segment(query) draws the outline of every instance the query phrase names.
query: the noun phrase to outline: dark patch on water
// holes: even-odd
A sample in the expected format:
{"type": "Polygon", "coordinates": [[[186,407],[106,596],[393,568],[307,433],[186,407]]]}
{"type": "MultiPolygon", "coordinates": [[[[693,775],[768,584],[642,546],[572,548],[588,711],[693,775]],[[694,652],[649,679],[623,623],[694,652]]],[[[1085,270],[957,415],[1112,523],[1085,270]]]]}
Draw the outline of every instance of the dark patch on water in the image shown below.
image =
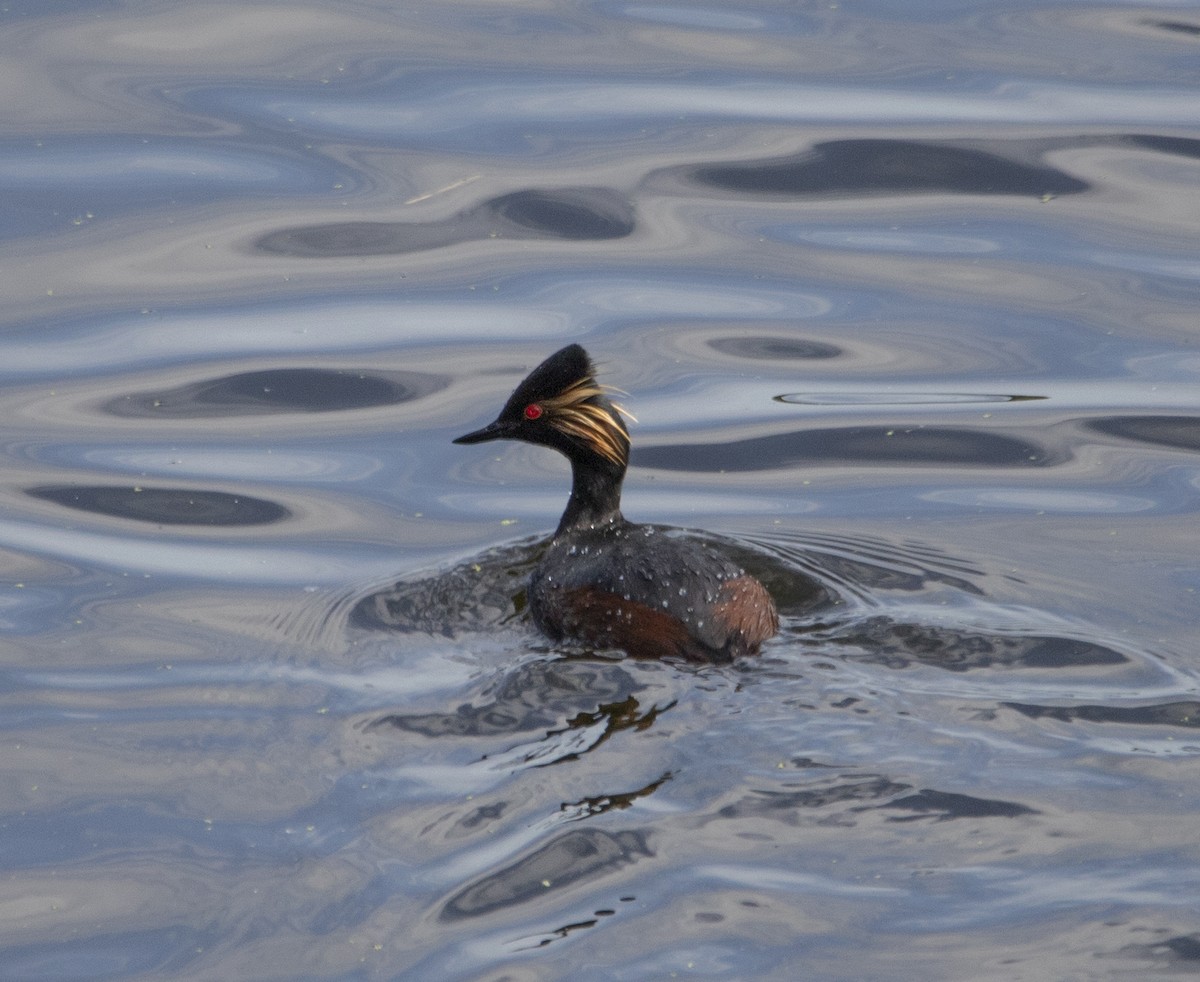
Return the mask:
{"type": "Polygon", "coordinates": [[[1018,666],[1034,669],[1061,669],[1125,664],[1129,659],[1120,652],[1093,642],[1049,635],[1000,634],[981,630],[896,622],[886,616],[868,618],[838,630],[829,638],[835,643],[855,650],[845,655],[857,662],[881,665],[894,669],[905,669],[916,663],[953,671],[968,671],[997,665],[1018,666]]]}
{"type": "MultiPolygon", "coordinates": [[[[984,575],[984,571],[974,564],[916,543],[906,542],[898,546],[877,538],[863,538],[853,540],[811,533],[800,536],[781,534],[761,541],[761,545],[780,557],[782,567],[787,571],[802,570],[821,584],[831,581],[872,597],[883,591],[917,593],[934,586],[944,586],[974,596],[984,596],[984,592],[974,580],[984,575]]],[[[836,603],[843,598],[829,585],[830,603],[836,603]]]]}
{"type": "Polygon", "coordinates": [[[1200,416],[1118,416],[1090,421],[1085,425],[1094,431],[1155,446],[1162,446],[1190,451],[1200,451],[1200,416]]]}
{"type": "Polygon", "coordinates": [[[803,812],[849,806],[834,814],[807,818],[825,823],[855,824],[852,816],[879,810],[905,811],[912,814],[887,817],[889,822],[909,822],[928,819],[940,822],[957,819],[1012,818],[1039,814],[1036,810],[1017,803],[929,789],[913,790],[911,785],[891,780],[881,775],[841,776],[818,785],[797,790],[783,789],[757,789],[733,804],[722,807],[717,815],[723,819],[770,818],[792,825],[802,823],[803,812]]]}
{"type": "Polygon", "coordinates": [[[1196,37],[1200,37],[1200,24],[1195,24],[1174,20],[1151,20],[1147,19],[1141,23],[1164,31],[1196,37]]]}
{"type": "Polygon", "coordinates": [[[388,714],[372,722],[372,727],[388,727],[429,737],[476,737],[550,730],[561,731],[591,727],[603,719],[607,733],[651,724],[659,709],[641,709],[634,694],[647,688],[620,665],[559,659],[532,662],[510,669],[498,682],[448,713],[388,714]]]}
{"type": "Polygon", "coordinates": [[[738,562],[762,583],[774,601],[778,614],[783,617],[808,618],[838,605],[841,601],[835,590],[815,577],[777,563],[767,561],[759,555],[749,564],[739,555],[738,562]]]}
{"type": "Polygon", "coordinates": [[[1172,928],[1164,928],[1130,926],[1130,931],[1137,934],[1153,936],[1161,939],[1124,945],[1114,953],[1101,956],[1107,958],[1121,957],[1143,959],[1162,963],[1163,967],[1174,965],[1175,969],[1165,969],[1169,976],[1194,976],[1197,972],[1195,963],[1200,961],[1200,933],[1172,934],[1172,928]]]}
{"type": "Polygon", "coordinates": [[[1193,934],[1172,937],[1152,947],[1168,955],[1174,960],[1189,962],[1200,962],[1200,935],[1193,934]]]}
{"type": "MultiPolygon", "coordinates": [[[[737,801],[720,808],[715,816],[720,819],[768,818],[791,825],[798,824],[801,818],[799,812],[811,810],[828,809],[838,805],[888,799],[911,789],[911,785],[896,782],[880,775],[850,776],[841,775],[827,782],[798,790],[784,789],[754,789],[737,801]]],[[[847,813],[862,810],[856,807],[847,810],[847,813]]]]}
{"type": "Polygon", "coordinates": [[[960,466],[1019,468],[1055,466],[1069,458],[1068,453],[1003,434],[966,428],[909,426],[899,427],[862,426],[804,430],[721,443],[665,445],[636,448],[631,455],[634,465],[673,471],[712,472],[740,472],[787,468],[815,462],[960,466]]]}
{"type": "Polygon", "coordinates": [[[480,805],[469,810],[466,814],[455,820],[449,830],[444,834],[446,839],[451,841],[461,838],[472,836],[496,822],[502,819],[509,809],[510,802],[499,801],[480,805]]]}
{"type": "Polygon", "coordinates": [[[389,255],[440,248],[465,242],[495,239],[518,240],[604,241],[630,236],[635,227],[634,210],[627,199],[612,189],[597,187],[522,190],[492,199],[443,220],[430,222],[350,222],[296,227],[272,232],[258,239],[255,248],[273,254],[301,257],[323,257],[389,255]]]}
{"type": "Polygon", "coordinates": [[[1026,164],[999,153],[965,145],[885,139],[860,139],[823,142],[800,154],[743,163],[694,167],[688,175],[693,182],[721,190],[747,194],[797,197],[836,194],[870,195],[908,193],[941,193],[1032,196],[1077,194],[1089,189],[1090,185],[1057,169],[1026,164]]]}
{"type": "Polygon", "coordinates": [[[271,524],[288,519],[291,514],[287,508],[269,500],[217,491],[174,488],[103,486],[48,485],[26,489],[28,495],[73,509],[160,525],[181,525],[229,527],[271,524]]]}
{"type": "Polygon", "coordinates": [[[584,241],[598,241],[625,237],[633,233],[635,225],[632,207],[626,199],[614,191],[604,188],[578,188],[549,191],[537,190],[518,191],[492,200],[484,206],[490,213],[540,237],[584,241]]]}
{"type": "Polygon", "coordinates": [[[441,920],[455,920],[480,916],[501,909],[514,907],[538,898],[552,895],[583,880],[593,880],[653,855],[646,832],[631,830],[610,832],[597,829],[573,829],[553,838],[525,857],[497,872],[487,876],[454,895],[442,906],[441,920]]]}
{"type": "MultiPolygon", "coordinates": [[[[1200,139],[1156,134],[1134,134],[1122,137],[1122,142],[1149,149],[1166,154],[1182,157],[1188,159],[1200,159],[1200,139]]],[[[1196,30],[1200,34],[1200,27],[1196,30]]]]}
{"type": "Polygon", "coordinates": [[[931,819],[941,822],[955,819],[1010,818],[1040,814],[1036,810],[1013,802],[979,798],[968,795],[945,792],[929,789],[923,789],[913,794],[897,799],[878,807],[911,812],[908,816],[896,816],[888,819],[894,822],[908,822],[926,819],[931,819]]]}
{"type": "Polygon", "coordinates": [[[1176,936],[1167,940],[1162,945],[1172,956],[1179,960],[1186,961],[1200,961],[1200,935],[1192,934],[1176,936]]]}
{"type": "Polygon", "coordinates": [[[416,372],[375,372],[305,368],[282,368],[240,373],[158,391],[138,393],[115,398],[104,404],[103,409],[114,416],[140,418],[195,419],[299,412],[312,413],[341,411],[397,404],[417,400],[445,388],[449,380],[443,376],[416,372]]]}
{"type": "Polygon", "coordinates": [[[1193,728],[1200,728],[1200,702],[1190,701],[1176,701],[1135,707],[1095,705],[1063,706],[1046,706],[1009,702],[1000,704],[1033,719],[1050,719],[1066,722],[1082,721],[1086,722],[1193,728]]]}
{"type": "Polygon", "coordinates": [[[740,358],[771,361],[825,359],[834,358],[843,354],[843,349],[833,344],[805,339],[782,338],[765,336],[717,338],[707,341],[709,347],[721,353],[740,358]]]}

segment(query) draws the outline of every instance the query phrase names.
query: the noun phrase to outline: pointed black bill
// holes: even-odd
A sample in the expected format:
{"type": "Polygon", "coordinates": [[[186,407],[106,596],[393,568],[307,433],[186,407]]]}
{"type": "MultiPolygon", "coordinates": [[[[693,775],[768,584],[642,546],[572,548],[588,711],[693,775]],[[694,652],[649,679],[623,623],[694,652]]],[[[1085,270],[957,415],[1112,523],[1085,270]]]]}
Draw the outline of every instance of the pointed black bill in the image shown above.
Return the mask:
{"type": "Polygon", "coordinates": [[[493,440],[506,438],[509,434],[510,424],[497,420],[482,428],[454,439],[452,442],[456,444],[474,444],[493,440]]]}

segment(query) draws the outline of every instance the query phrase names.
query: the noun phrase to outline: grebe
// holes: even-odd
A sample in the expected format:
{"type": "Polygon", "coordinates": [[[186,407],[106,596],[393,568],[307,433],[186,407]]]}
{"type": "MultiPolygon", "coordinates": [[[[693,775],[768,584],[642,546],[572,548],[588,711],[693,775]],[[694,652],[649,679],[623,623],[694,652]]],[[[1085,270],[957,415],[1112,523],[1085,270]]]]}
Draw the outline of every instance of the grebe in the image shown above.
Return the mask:
{"type": "Polygon", "coordinates": [[[572,491],[559,525],[529,583],[528,604],[536,626],[553,641],[572,640],[594,647],[620,649],[635,657],[680,657],[694,661],[722,662],[753,653],[779,629],[773,601],[764,586],[710,543],[681,529],[630,523],[620,513],[621,486],[627,469],[630,441],[620,408],[608,399],[585,349],[574,343],[549,356],[517,387],[493,423],[453,440],[458,445],[508,438],[553,448],[568,457],[572,470],[572,491]]]}

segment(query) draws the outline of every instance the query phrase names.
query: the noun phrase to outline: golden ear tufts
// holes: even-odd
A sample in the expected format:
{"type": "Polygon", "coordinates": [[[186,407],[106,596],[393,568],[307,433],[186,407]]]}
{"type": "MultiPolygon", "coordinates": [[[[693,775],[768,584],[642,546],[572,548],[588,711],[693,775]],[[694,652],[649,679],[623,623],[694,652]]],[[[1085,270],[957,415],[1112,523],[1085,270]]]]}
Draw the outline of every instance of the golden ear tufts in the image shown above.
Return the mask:
{"type": "MultiPolygon", "coordinates": [[[[628,459],[629,440],[622,424],[606,408],[591,401],[597,397],[607,397],[608,393],[621,391],[596,383],[592,377],[585,377],[569,386],[559,395],[541,401],[541,406],[548,411],[551,423],[563,433],[585,442],[603,457],[618,467],[626,467],[628,459]]],[[[620,414],[636,422],[635,418],[620,406],[610,402],[611,406],[620,414]]]]}
{"type": "MultiPolygon", "coordinates": [[[[603,395],[607,397],[611,395],[617,395],[626,396],[630,394],[626,391],[610,385],[604,384],[598,384],[597,387],[603,395]]],[[[638,421],[636,417],[622,406],[610,399],[610,403],[617,412],[632,422],[637,423],[638,421]]]]}

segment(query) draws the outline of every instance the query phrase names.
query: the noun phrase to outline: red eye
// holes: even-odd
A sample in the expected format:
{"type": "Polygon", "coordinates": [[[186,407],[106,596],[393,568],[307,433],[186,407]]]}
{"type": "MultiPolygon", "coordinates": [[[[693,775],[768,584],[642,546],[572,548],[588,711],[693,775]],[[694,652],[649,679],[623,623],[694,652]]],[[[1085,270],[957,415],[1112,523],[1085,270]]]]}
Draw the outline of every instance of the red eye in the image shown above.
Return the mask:
{"type": "Polygon", "coordinates": [[[524,411],[525,418],[532,421],[540,418],[543,414],[542,408],[537,403],[532,403],[527,406],[524,411]]]}

